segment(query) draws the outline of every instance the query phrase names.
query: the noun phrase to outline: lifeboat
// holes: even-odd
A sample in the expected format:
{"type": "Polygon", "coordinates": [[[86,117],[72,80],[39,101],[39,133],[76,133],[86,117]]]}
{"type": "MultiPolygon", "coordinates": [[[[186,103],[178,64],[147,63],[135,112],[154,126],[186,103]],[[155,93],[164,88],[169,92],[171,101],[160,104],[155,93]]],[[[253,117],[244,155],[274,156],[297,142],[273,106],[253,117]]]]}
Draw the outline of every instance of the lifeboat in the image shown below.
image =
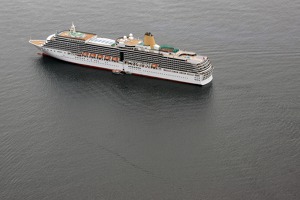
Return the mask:
{"type": "Polygon", "coordinates": [[[97,55],[98,59],[103,59],[103,55],[99,54],[98,53],[98,57],[97,55]]]}
{"type": "Polygon", "coordinates": [[[153,68],[157,68],[159,65],[154,63],[150,66],[153,68]]]}
{"type": "Polygon", "coordinates": [[[91,53],[90,56],[90,57],[95,58],[96,56],[96,54],[95,53],[91,53]]]}
{"type": "Polygon", "coordinates": [[[83,52],[82,55],[87,57],[89,53],[87,52],[83,52]]]}
{"type": "Polygon", "coordinates": [[[110,60],[111,58],[111,56],[105,56],[105,60],[110,60]]]}
{"type": "Polygon", "coordinates": [[[119,60],[119,58],[118,57],[114,57],[111,59],[115,62],[118,62],[119,60]]]}

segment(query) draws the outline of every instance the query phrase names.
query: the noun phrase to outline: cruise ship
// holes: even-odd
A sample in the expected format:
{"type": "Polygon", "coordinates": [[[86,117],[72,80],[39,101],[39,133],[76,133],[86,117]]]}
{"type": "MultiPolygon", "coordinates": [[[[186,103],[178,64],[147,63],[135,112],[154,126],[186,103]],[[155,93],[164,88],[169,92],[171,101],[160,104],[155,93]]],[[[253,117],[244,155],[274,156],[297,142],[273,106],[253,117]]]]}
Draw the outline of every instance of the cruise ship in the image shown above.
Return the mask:
{"type": "Polygon", "coordinates": [[[134,37],[132,33],[127,36],[120,37],[114,40],[104,37],[100,37],[92,33],[77,31],[73,22],[70,29],[54,33],[48,36],[46,40],[29,40],[29,42],[39,49],[43,55],[47,55],[64,61],[100,69],[110,70],[116,74],[130,74],[162,79],[179,82],[200,85],[205,85],[212,81],[212,77],[213,67],[208,57],[199,55],[194,52],[184,51],[169,45],[160,45],[156,44],[153,34],[146,32],[144,36],[143,40],[134,37]]]}

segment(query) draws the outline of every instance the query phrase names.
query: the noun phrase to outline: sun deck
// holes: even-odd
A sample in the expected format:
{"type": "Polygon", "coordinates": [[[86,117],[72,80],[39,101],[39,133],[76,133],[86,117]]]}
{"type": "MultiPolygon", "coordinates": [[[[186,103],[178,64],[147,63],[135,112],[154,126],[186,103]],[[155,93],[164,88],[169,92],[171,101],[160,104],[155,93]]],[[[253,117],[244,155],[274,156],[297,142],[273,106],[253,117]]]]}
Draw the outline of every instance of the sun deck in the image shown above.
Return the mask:
{"type": "Polygon", "coordinates": [[[64,37],[74,39],[83,40],[85,41],[97,36],[96,34],[91,33],[79,32],[63,31],[61,32],[57,35],[64,37]]]}
{"type": "Polygon", "coordinates": [[[134,39],[131,39],[127,41],[126,41],[123,43],[127,46],[135,46],[141,42],[141,40],[133,38],[134,39]]]}
{"type": "Polygon", "coordinates": [[[167,53],[163,52],[162,54],[166,57],[180,59],[185,60],[192,63],[196,63],[203,62],[205,59],[205,57],[195,54],[197,53],[185,51],[181,50],[177,51],[179,52],[173,53],[167,53]]]}

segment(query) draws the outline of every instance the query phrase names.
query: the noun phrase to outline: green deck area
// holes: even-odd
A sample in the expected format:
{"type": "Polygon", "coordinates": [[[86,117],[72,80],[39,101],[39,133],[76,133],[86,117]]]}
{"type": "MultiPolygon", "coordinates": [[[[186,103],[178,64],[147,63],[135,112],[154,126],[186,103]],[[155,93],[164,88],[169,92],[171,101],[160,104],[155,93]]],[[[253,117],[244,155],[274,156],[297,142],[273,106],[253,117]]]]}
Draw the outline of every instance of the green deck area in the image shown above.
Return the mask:
{"type": "Polygon", "coordinates": [[[174,47],[170,45],[161,45],[160,48],[161,51],[170,52],[176,53],[180,50],[179,49],[174,47]]]}

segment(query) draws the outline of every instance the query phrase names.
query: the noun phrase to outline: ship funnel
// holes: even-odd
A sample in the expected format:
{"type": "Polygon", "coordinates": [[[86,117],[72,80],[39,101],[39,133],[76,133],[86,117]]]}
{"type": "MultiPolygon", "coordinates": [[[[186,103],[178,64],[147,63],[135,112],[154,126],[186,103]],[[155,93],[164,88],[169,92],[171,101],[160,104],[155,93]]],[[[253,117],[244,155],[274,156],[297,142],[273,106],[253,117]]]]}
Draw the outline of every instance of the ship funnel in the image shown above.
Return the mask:
{"type": "Polygon", "coordinates": [[[154,37],[150,32],[146,32],[144,36],[144,45],[146,46],[150,46],[152,50],[153,48],[154,50],[154,45],[156,44],[155,41],[154,37]]]}

